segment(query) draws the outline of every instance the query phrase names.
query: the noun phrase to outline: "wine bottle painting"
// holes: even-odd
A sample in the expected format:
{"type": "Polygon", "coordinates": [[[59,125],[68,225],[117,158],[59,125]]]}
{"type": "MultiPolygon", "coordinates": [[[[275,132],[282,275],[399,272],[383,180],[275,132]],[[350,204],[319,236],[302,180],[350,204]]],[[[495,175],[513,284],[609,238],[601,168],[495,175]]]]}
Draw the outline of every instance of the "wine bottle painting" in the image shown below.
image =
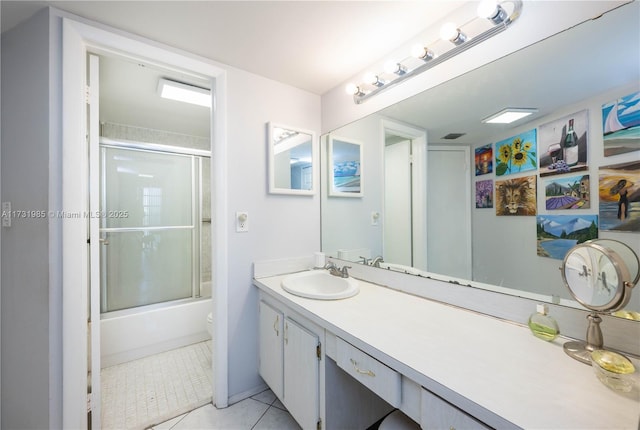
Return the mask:
{"type": "Polygon", "coordinates": [[[547,176],[587,170],[588,126],[588,111],[584,110],[539,126],[538,140],[540,176],[547,176]]]}
{"type": "Polygon", "coordinates": [[[625,96],[606,104],[602,106],[603,135],[604,143],[604,156],[610,156],[640,150],[640,91],[635,93],[625,96]]]}

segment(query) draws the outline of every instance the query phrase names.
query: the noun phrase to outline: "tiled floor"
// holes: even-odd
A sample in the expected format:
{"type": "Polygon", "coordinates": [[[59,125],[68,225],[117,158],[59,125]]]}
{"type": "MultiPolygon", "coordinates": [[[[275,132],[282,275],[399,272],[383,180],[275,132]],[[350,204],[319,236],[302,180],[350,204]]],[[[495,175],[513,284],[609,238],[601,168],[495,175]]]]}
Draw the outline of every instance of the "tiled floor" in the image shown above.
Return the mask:
{"type": "Polygon", "coordinates": [[[153,427],[154,430],[187,430],[208,429],[231,430],[299,430],[301,429],[270,389],[228,407],[224,409],[216,409],[211,403],[153,427]]]}
{"type": "Polygon", "coordinates": [[[206,404],[211,404],[213,383],[211,357],[211,341],[209,340],[114,366],[105,368],[101,370],[102,396],[102,428],[106,430],[141,430],[206,404]]]}

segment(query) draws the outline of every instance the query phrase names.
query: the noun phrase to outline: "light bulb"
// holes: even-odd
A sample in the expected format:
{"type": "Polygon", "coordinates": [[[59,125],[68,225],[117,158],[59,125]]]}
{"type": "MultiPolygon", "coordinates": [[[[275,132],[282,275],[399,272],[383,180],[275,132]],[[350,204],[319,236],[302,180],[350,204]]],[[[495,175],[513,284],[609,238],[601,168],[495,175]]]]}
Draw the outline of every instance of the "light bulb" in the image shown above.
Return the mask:
{"type": "Polygon", "coordinates": [[[350,95],[355,95],[360,92],[359,88],[356,84],[350,83],[348,83],[345,88],[345,92],[350,95]]]}
{"type": "Polygon", "coordinates": [[[477,15],[481,18],[489,19],[495,15],[497,4],[497,0],[483,0],[478,4],[477,11],[477,15]]]}
{"type": "Polygon", "coordinates": [[[396,61],[391,60],[386,63],[384,68],[386,73],[391,74],[401,75],[405,74],[407,70],[405,66],[396,61]]]}
{"type": "Polygon", "coordinates": [[[424,61],[428,61],[434,58],[435,58],[435,54],[430,50],[428,48],[418,44],[413,46],[411,51],[411,55],[415,58],[420,59],[424,61]]]}
{"type": "Polygon", "coordinates": [[[503,22],[507,18],[507,14],[505,10],[499,5],[498,6],[497,0],[482,0],[479,4],[477,10],[477,15],[481,18],[490,20],[493,24],[497,25],[503,22]]]}
{"type": "Polygon", "coordinates": [[[441,39],[446,40],[451,40],[455,38],[459,33],[457,27],[454,23],[450,22],[446,23],[441,27],[440,34],[441,39]]]}
{"type": "Polygon", "coordinates": [[[443,40],[447,40],[450,41],[456,45],[459,45],[463,43],[467,40],[467,36],[459,30],[455,24],[451,22],[447,22],[441,27],[440,36],[443,40]]]}
{"type": "Polygon", "coordinates": [[[380,80],[380,78],[376,75],[372,73],[368,73],[364,75],[363,80],[366,84],[372,85],[378,87],[380,87],[384,85],[384,81],[380,80]]]}

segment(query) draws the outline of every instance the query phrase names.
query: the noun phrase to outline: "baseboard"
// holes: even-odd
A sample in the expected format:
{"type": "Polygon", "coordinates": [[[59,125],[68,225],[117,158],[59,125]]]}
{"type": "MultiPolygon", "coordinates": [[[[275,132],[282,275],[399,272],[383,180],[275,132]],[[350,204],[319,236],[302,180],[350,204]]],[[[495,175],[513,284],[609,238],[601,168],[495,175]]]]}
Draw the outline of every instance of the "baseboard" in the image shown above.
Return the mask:
{"type": "Polygon", "coordinates": [[[229,406],[251,397],[264,391],[269,388],[266,384],[262,384],[258,386],[251,389],[234,395],[228,398],[228,403],[229,406]]]}

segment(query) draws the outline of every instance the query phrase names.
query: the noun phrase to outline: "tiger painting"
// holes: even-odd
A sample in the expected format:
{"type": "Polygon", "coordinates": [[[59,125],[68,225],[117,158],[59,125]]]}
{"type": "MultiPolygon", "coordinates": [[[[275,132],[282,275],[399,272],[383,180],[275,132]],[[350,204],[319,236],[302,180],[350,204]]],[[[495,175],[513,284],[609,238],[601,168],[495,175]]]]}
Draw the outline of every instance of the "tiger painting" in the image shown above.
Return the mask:
{"type": "Polygon", "coordinates": [[[525,177],[500,181],[496,181],[496,215],[536,215],[536,176],[525,177]]]}

